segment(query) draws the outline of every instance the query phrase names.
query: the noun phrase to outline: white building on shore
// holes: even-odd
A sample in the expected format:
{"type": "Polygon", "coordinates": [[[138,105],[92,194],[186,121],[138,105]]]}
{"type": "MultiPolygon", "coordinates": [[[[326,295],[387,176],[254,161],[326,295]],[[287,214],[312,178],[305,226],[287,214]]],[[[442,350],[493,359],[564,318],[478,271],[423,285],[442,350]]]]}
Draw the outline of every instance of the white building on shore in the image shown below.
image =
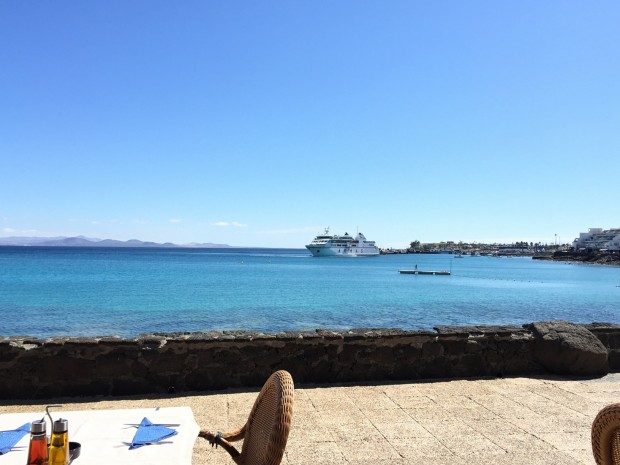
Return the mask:
{"type": "Polygon", "coordinates": [[[601,228],[590,228],[588,232],[584,233],[580,233],[579,237],[573,241],[573,246],[575,251],[588,249],[593,250],[601,250],[620,251],[620,228],[616,228],[605,230],[601,228]]]}

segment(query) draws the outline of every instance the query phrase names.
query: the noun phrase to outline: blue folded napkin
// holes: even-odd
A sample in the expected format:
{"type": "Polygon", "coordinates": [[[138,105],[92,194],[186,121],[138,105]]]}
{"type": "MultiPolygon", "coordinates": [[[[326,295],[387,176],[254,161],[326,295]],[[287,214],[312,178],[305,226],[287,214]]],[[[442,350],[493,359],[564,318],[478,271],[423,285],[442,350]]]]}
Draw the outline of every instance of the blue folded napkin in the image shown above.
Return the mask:
{"type": "Polygon", "coordinates": [[[30,423],[26,423],[19,428],[12,430],[0,431],[0,455],[8,453],[22,438],[24,436],[29,433],[30,429],[30,423]]]}
{"type": "Polygon", "coordinates": [[[129,449],[134,449],[149,444],[155,443],[177,434],[177,430],[153,423],[145,417],[141,422],[137,429],[129,449]]]}

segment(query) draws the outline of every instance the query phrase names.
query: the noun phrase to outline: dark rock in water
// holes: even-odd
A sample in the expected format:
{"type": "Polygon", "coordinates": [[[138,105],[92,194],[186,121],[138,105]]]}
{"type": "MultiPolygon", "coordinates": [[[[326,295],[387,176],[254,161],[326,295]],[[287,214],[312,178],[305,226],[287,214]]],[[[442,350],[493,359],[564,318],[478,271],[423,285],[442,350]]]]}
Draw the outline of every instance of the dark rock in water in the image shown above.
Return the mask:
{"type": "Polygon", "coordinates": [[[534,335],[536,339],[534,350],[534,355],[538,362],[549,372],[562,375],[591,376],[600,376],[609,372],[608,357],[608,351],[601,341],[590,331],[586,327],[565,321],[551,321],[549,322],[537,322],[526,326],[534,335]]]}
{"type": "Polygon", "coordinates": [[[620,251],[606,251],[587,250],[583,251],[558,251],[541,255],[534,256],[533,259],[551,260],[562,261],[589,263],[611,265],[620,265],[620,251]]]}

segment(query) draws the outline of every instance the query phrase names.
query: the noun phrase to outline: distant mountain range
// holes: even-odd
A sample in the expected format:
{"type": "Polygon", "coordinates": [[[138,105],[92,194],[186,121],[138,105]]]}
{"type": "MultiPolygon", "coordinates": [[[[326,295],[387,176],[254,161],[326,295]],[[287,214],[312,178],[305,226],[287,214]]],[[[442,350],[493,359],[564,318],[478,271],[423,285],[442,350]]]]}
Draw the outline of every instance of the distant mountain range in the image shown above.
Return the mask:
{"type": "Polygon", "coordinates": [[[164,243],[160,243],[144,241],[133,239],[126,241],[107,239],[88,238],[83,236],[69,237],[60,236],[58,237],[25,237],[13,236],[11,237],[0,237],[0,246],[29,246],[62,247],[158,247],[177,248],[181,247],[200,248],[228,248],[232,246],[225,244],[203,243],[175,244],[168,242],[164,243]]]}

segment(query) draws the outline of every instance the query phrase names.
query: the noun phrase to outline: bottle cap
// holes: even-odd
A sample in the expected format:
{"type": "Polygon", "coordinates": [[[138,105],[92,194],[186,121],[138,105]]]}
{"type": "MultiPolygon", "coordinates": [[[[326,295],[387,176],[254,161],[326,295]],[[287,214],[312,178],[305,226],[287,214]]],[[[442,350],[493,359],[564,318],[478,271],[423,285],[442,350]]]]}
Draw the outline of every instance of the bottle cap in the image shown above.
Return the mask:
{"type": "Polygon", "coordinates": [[[64,419],[60,418],[62,419],[55,420],[53,424],[52,432],[55,433],[63,433],[68,431],[68,419],[64,419]]]}
{"type": "Polygon", "coordinates": [[[31,427],[30,432],[33,434],[38,434],[45,433],[46,431],[46,425],[45,420],[36,420],[31,423],[31,427]]]}

